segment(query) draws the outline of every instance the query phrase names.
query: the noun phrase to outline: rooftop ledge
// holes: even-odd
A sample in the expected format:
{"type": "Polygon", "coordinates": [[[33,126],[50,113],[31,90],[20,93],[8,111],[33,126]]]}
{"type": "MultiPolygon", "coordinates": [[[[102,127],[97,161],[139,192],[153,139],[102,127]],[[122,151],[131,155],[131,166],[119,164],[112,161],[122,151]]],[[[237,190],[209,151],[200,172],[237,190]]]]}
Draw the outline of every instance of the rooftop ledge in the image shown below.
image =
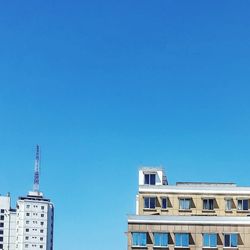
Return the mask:
{"type": "Polygon", "coordinates": [[[213,186],[220,187],[236,187],[238,186],[234,183],[225,183],[209,182],[176,182],[176,186],[190,186],[209,187],[213,186]]]}
{"type": "Polygon", "coordinates": [[[235,185],[204,185],[196,184],[198,185],[193,185],[188,185],[139,185],[139,192],[166,193],[170,193],[191,194],[209,194],[213,195],[218,194],[239,195],[245,195],[249,196],[250,194],[250,187],[239,187],[235,185]]]}
{"type": "Polygon", "coordinates": [[[177,224],[184,225],[182,224],[201,225],[250,225],[250,217],[228,216],[174,216],[166,216],[150,215],[146,216],[136,215],[129,215],[128,218],[128,223],[131,224],[177,224]]]}

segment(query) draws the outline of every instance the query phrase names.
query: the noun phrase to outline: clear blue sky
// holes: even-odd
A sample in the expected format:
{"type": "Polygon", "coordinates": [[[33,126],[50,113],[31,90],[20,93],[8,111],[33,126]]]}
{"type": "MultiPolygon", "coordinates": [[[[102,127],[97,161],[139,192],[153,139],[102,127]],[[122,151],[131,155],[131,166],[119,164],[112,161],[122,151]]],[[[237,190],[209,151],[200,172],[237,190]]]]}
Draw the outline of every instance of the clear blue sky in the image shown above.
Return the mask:
{"type": "Polygon", "coordinates": [[[212,0],[208,1],[144,0],[132,1],[96,0],[86,1],[44,0],[20,1],[1,1],[0,6],[0,163],[1,178],[0,191],[3,195],[9,191],[13,194],[13,204],[17,196],[26,194],[32,187],[35,144],[40,143],[42,150],[42,171],[41,188],[45,195],[54,201],[56,209],[55,250],[81,249],[102,250],[113,250],[126,249],[126,214],[134,213],[137,188],[137,170],[140,165],[164,165],[171,183],[178,181],[230,181],[249,186],[250,150],[250,33],[249,1],[212,0]]]}

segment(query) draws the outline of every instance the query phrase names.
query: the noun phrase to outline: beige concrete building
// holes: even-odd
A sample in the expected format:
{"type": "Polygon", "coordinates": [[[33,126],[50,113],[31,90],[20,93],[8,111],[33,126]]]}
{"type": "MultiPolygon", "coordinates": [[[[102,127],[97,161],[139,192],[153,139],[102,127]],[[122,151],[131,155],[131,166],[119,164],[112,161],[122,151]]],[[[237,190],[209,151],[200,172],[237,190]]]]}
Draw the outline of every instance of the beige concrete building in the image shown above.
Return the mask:
{"type": "Polygon", "coordinates": [[[250,250],[250,187],[239,187],[235,184],[231,183],[209,183],[199,182],[185,183],[181,182],[174,185],[168,185],[166,177],[162,168],[150,168],[146,167],[139,170],[139,191],[136,200],[136,214],[128,217],[128,250],[137,249],[146,249],[150,250],[157,249],[197,249],[229,249],[250,250]]]}

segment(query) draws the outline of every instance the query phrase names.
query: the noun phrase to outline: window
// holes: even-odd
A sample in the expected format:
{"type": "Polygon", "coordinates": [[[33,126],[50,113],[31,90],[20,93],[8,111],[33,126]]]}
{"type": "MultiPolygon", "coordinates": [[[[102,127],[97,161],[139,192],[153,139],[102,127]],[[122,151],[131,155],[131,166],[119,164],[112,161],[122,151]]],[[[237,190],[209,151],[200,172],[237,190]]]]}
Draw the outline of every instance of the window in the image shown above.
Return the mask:
{"type": "Polygon", "coordinates": [[[232,234],[225,234],[224,237],[224,247],[237,247],[238,245],[238,234],[232,233],[234,234],[230,233],[232,234]]]}
{"type": "Polygon", "coordinates": [[[1,213],[4,213],[4,209],[1,209],[1,211],[0,209],[1,213]]]}
{"type": "Polygon", "coordinates": [[[26,229],[26,232],[29,232],[29,229],[26,229]]]}
{"type": "Polygon", "coordinates": [[[30,208],[30,205],[26,205],[26,208],[30,208]]]}
{"type": "Polygon", "coordinates": [[[40,249],[44,248],[43,247],[43,245],[40,245],[40,249]]]}
{"type": "Polygon", "coordinates": [[[167,209],[168,207],[168,199],[164,197],[163,199],[162,197],[162,209],[167,209]]]}
{"type": "Polygon", "coordinates": [[[43,233],[45,231],[42,229],[40,229],[40,233],[43,233]]]}
{"type": "Polygon", "coordinates": [[[149,209],[155,209],[156,205],[156,197],[144,197],[144,208],[149,209]]]}
{"type": "Polygon", "coordinates": [[[0,237],[0,242],[3,242],[3,237],[0,237]]]}
{"type": "Polygon", "coordinates": [[[41,206],[41,209],[44,210],[44,206],[41,206]]]}
{"type": "Polygon", "coordinates": [[[0,218],[2,220],[4,220],[4,215],[1,215],[0,218]]]}
{"type": "Polygon", "coordinates": [[[190,210],[191,206],[190,207],[191,203],[191,199],[189,198],[180,198],[179,201],[179,209],[184,210],[190,210]]]}
{"type": "Polygon", "coordinates": [[[132,233],[132,245],[135,246],[146,246],[147,242],[146,237],[147,239],[147,237],[146,233],[138,233],[134,232],[136,233],[132,233]]]}
{"type": "Polygon", "coordinates": [[[178,247],[188,247],[189,245],[189,234],[187,233],[176,233],[175,236],[175,246],[178,247]]]}
{"type": "Polygon", "coordinates": [[[226,199],[225,202],[225,210],[227,211],[231,211],[232,209],[232,204],[233,200],[231,199],[226,199]]]}
{"type": "Polygon", "coordinates": [[[30,213],[26,213],[26,216],[30,216],[30,213]]]}
{"type": "Polygon", "coordinates": [[[247,199],[241,199],[239,200],[238,201],[238,210],[243,211],[244,211],[248,210],[249,206],[249,200],[247,199]]]}
{"type": "Polygon", "coordinates": [[[0,249],[3,249],[3,244],[0,244],[0,249]]]}
{"type": "Polygon", "coordinates": [[[0,227],[4,227],[4,223],[1,222],[0,225],[0,227]]]}
{"type": "Polygon", "coordinates": [[[156,174],[144,174],[144,184],[149,185],[155,185],[156,181],[156,174]]]}
{"type": "Polygon", "coordinates": [[[40,237],[40,241],[43,241],[43,237],[40,237]]]}
{"type": "Polygon", "coordinates": [[[44,225],[44,222],[40,222],[41,225],[44,225]]]}
{"type": "Polygon", "coordinates": [[[206,247],[217,247],[217,234],[211,233],[206,233],[204,234],[203,235],[203,246],[206,247]]]}
{"type": "Polygon", "coordinates": [[[26,235],[25,240],[28,240],[30,238],[27,236],[26,235]]]}
{"type": "Polygon", "coordinates": [[[164,247],[168,246],[168,234],[166,233],[154,233],[154,246],[157,247],[164,247]]]}
{"type": "Polygon", "coordinates": [[[41,214],[41,217],[44,217],[44,214],[41,214]]]}
{"type": "Polygon", "coordinates": [[[214,210],[214,199],[203,199],[203,210],[214,210]]]}
{"type": "Polygon", "coordinates": [[[25,244],[25,248],[28,248],[28,244],[25,244]]]}
{"type": "Polygon", "coordinates": [[[26,224],[29,224],[29,221],[26,221],[26,224]]]}
{"type": "Polygon", "coordinates": [[[3,230],[0,230],[0,235],[3,235],[3,230]]]}

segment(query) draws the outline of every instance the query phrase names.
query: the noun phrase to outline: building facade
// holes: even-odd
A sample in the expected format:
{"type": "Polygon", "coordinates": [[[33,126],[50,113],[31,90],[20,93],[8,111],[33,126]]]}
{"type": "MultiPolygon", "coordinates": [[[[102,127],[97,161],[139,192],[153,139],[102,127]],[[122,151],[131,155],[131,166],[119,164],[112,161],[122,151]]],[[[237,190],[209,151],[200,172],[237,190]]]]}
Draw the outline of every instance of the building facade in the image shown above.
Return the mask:
{"type": "Polygon", "coordinates": [[[128,250],[137,249],[146,249],[150,250],[155,249],[216,249],[220,250],[225,249],[250,249],[250,187],[239,187],[232,183],[176,183],[176,185],[168,185],[163,169],[159,168],[143,168],[139,170],[139,191],[136,197],[136,214],[128,216],[128,250]]]}
{"type": "Polygon", "coordinates": [[[0,249],[5,249],[12,250],[16,249],[16,244],[15,246],[16,240],[16,211],[15,209],[11,209],[11,201],[9,193],[7,196],[0,196],[0,249]]]}
{"type": "Polygon", "coordinates": [[[17,202],[16,217],[16,249],[21,250],[34,250],[38,249],[53,250],[53,230],[54,212],[54,208],[52,204],[49,199],[43,198],[42,193],[38,192],[29,192],[28,196],[20,197],[17,202]]]}

